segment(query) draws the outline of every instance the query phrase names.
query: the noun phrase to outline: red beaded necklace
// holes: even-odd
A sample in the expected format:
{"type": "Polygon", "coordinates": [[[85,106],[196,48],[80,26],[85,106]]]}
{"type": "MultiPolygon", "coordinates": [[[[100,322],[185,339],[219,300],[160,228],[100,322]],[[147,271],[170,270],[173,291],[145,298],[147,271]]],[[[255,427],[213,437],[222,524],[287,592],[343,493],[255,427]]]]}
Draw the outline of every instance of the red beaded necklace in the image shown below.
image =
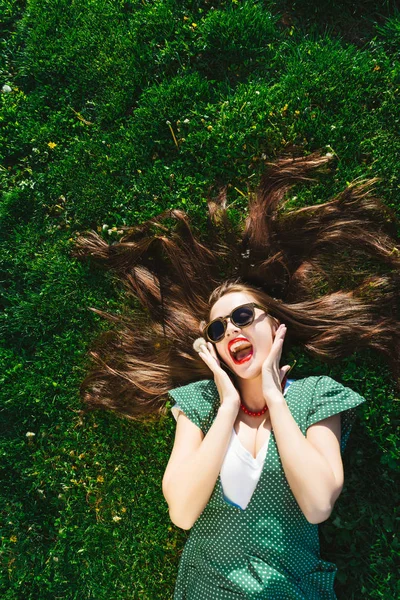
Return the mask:
{"type": "Polygon", "coordinates": [[[255,416],[260,416],[264,414],[268,410],[268,406],[266,404],[263,409],[259,411],[252,411],[245,407],[243,403],[241,403],[240,407],[247,415],[257,417],[255,416]]]}

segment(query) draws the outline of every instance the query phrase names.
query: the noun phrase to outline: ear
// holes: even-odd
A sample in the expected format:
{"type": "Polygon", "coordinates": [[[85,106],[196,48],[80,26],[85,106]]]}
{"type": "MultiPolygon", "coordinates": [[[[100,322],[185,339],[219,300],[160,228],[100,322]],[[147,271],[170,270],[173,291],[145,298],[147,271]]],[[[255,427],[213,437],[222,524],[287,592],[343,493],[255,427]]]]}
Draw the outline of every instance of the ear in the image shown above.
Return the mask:
{"type": "Polygon", "coordinates": [[[203,333],[204,328],[206,324],[206,322],[205,321],[201,321],[199,325],[199,331],[202,335],[203,333]]]}

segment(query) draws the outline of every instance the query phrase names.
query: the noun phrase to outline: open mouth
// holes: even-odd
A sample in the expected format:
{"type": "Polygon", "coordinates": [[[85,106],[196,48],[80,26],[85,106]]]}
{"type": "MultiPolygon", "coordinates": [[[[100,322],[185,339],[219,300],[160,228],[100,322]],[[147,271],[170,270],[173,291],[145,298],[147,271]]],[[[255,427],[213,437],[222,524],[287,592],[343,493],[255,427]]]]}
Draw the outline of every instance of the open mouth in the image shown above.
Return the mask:
{"type": "Polygon", "coordinates": [[[233,361],[236,364],[242,364],[250,360],[253,354],[253,346],[249,341],[245,340],[238,340],[233,342],[229,348],[229,351],[233,361]]]}

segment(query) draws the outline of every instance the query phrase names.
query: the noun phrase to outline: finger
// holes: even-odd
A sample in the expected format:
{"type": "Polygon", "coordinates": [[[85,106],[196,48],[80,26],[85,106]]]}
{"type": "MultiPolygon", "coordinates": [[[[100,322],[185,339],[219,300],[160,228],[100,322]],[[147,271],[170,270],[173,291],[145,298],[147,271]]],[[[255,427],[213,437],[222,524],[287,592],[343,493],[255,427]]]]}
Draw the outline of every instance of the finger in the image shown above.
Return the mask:
{"type": "Polygon", "coordinates": [[[290,365],[286,365],[280,368],[280,377],[281,383],[283,380],[286,376],[289,371],[290,371],[291,367],[290,365]]]}
{"type": "Polygon", "coordinates": [[[275,336],[273,342],[276,346],[279,346],[284,340],[286,333],[287,329],[285,325],[281,324],[278,328],[275,334],[275,336]]]}
{"type": "Polygon", "coordinates": [[[193,342],[193,348],[196,352],[200,352],[202,347],[205,346],[206,346],[206,340],[202,337],[198,337],[200,338],[196,338],[193,342]]]}
{"type": "Polygon", "coordinates": [[[280,355],[282,351],[283,346],[286,333],[287,330],[285,325],[281,324],[277,332],[274,340],[276,353],[280,355]]]}
{"type": "Polygon", "coordinates": [[[199,352],[199,357],[202,353],[203,354],[202,358],[211,369],[211,366],[216,365],[220,368],[220,361],[216,353],[214,346],[209,342],[206,343],[208,344],[202,344],[201,347],[201,352],[199,352]]]}
{"type": "Polygon", "coordinates": [[[287,328],[285,324],[281,324],[278,329],[275,336],[275,339],[284,339],[286,334],[287,328]]]}
{"type": "Polygon", "coordinates": [[[219,364],[220,362],[219,357],[217,353],[214,345],[210,342],[207,343],[208,349],[211,355],[218,363],[219,364]]]}
{"type": "Polygon", "coordinates": [[[214,370],[218,367],[217,363],[207,350],[206,352],[200,351],[198,354],[199,356],[214,373],[216,371],[214,370]]]}
{"type": "Polygon", "coordinates": [[[286,334],[286,328],[284,325],[280,325],[276,332],[271,349],[266,362],[268,366],[270,366],[275,363],[279,364],[282,352],[285,334],[286,334]]]}
{"type": "Polygon", "coordinates": [[[194,349],[199,353],[201,351],[202,351],[207,354],[209,353],[209,348],[206,341],[202,338],[197,338],[193,344],[194,349]]]}

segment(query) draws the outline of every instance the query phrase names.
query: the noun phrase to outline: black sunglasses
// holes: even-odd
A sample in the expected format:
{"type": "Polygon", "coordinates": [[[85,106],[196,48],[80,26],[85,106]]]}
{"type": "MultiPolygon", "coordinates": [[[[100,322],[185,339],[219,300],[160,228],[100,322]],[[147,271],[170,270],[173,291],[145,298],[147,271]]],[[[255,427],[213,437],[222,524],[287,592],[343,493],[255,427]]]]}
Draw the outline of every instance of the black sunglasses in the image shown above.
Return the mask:
{"type": "Polygon", "coordinates": [[[224,338],[227,326],[227,320],[229,319],[235,325],[240,328],[246,327],[253,323],[255,316],[255,307],[267,312],[263,306],[253,302],[251,303],[247,303],[236,308],[228,315],[225,317],[220,317],[212,321],[203,328],[203,336],[212,343],[216,343],[224,338]]]}

